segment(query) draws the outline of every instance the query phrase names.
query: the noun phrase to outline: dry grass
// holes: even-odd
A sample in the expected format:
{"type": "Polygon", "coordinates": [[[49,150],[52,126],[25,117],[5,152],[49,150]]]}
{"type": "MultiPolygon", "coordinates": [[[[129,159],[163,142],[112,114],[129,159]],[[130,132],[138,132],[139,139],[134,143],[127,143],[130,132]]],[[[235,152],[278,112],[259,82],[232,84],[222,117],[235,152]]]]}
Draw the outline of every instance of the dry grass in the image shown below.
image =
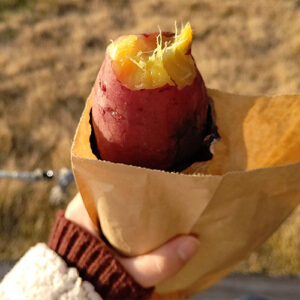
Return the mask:
{"type": "MultiPolygon", "coordinates": [[[[103,58],[105,48],[109,41],[124,33],[156,31],[158,23],[164,30],[173,30],[174,21],[190,21],[195,31],[194,55],[207,86],[241,94],[283,94],[300,93],[300,0],[240,1],[235,0],[221,1],[214,0],[198,1],[117,0],[61,1],[5,0],[0,3],[0,168],[32,170],[37,167],[58,169],[64,166],[70,167],[70,148],[73,135],[86,98],[92,85],[103,58]]],[[[40,240],[45,240],[56,209],[48,204],[48,194],[51,187],[47,182],[31,185],[18,182],[1,180],[0,185],[0,259],[18,258],[29,246],[40,240]]],[[[239,266],[239,270],[255,272],[268,272],[274,274],[300,274],[300,219],[298,210],[262,248],[239,266]]]]}

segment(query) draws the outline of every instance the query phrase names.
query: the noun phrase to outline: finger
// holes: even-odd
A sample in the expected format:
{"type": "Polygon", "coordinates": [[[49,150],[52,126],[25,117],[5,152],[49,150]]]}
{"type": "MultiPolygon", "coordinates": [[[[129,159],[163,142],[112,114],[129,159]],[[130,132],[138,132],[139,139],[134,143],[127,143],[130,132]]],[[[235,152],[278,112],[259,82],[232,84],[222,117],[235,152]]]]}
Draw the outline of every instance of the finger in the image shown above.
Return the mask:
{"type": "Polygon", "coordinates": [[[140,284],[145,287],[149,287],[155,285],[173,275],[176,273],[193,257],[197,250],[199,245],[199,240],[192,236],[181,236],[171,240],[161,247],[148,254],[139,256],[132,258],[118,258],[120,262],[131,276],[140,284]]]}
{"type": "Polygon", "coordinates": [[[89,232],[95,236],[99,235],[96,227],[91,220],[84,205],[83,201],[80,194],[78,192],[75,197],[73,199],[68,205],[65,212],[65,218],[70,220],[75,223],[89,231],[89,232]]]}

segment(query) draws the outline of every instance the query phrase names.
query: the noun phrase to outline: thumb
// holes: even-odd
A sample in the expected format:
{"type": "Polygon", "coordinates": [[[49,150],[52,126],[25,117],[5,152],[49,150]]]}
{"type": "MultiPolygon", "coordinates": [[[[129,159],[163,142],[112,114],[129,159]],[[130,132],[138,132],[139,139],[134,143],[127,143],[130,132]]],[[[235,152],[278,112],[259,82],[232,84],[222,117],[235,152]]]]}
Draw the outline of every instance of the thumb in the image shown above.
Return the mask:
{"type": "Polygon", "coordinates": [[[118,259],[130,275],[140,284],[145,287],[149,287],[157,284],[175,274],[193,257],[197,250],[199,245],[199,240],[192,236],[180,236],[171,240],[159,248],[147,254],[131,258],[123,258],[119,257],[118,259]]]}

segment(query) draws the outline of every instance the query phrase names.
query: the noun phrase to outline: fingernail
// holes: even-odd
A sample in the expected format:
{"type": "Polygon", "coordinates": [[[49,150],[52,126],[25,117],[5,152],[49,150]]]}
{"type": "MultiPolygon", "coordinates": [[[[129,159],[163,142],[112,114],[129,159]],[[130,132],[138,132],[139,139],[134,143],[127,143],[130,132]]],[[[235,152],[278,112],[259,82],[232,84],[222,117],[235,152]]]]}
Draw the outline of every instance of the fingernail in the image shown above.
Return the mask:
{"type": "Polygon", "coordinates": [[[177,251],[178,256],[184,261],[188,261],[196,252],[198,248],[199,243],[195,238],[189,237],[191,238],[185,238],[185,240],[178,246],[177,251]]]}

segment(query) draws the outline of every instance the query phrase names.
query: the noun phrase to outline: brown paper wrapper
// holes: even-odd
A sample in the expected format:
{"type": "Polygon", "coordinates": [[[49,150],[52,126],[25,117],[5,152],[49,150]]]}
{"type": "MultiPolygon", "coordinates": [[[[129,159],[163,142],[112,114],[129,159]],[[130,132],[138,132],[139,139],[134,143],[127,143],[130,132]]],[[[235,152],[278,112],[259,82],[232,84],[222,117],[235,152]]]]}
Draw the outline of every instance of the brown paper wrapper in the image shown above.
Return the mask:
{"type": "Polygon", "coordinates": [[[91,151],[90,143],[91,127],[89,121],[93,92],[88,99],[77,130],[72,148],[72,163],[76,182],[90,216],[96,225],[100,220],[101,230],[112,246],[127,255],[139,255],[152,250],[178,234],[196,233],[202,245],[194,257],[178,274],[155,287],[158,293],[172,292],[185,289],[200,290],[207,288],[229,272],[236,263],[246,257],[263,243],[280,225],[300,202],[300,95],[268,97],[264,96],[250,97],[229,94],[214,90],[207,90],[213,102],[220,141],[214,145],[214,155],[211,161],[194,164],[181,173],[172,173],[98,160],[91,151]]]}

